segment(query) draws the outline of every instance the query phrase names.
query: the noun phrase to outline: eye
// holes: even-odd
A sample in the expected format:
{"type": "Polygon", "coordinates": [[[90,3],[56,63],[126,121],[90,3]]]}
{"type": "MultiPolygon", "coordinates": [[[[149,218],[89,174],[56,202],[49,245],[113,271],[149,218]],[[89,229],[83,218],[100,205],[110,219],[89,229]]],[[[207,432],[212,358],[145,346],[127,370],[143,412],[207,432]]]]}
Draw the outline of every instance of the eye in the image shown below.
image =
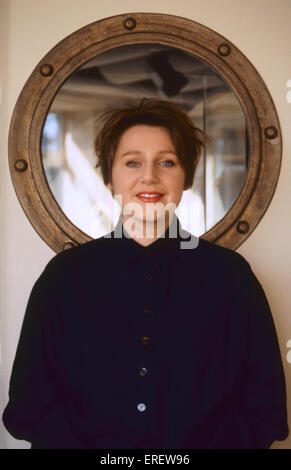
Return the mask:
{"type": "Polygon", "coordinates": [[[166,160],[161,162],[162,164],[162,166],[166,166],[166,167],[170,166],[174,166],[175,163],[171,160],[166,160]]]}
{"type": "Polygon", "coordinates": [[[136,167],[137,164],[138,166],[138,162],[134,161],[128,161],[126,164],[126,166],[134,168],[132,167],[136,167]]]}

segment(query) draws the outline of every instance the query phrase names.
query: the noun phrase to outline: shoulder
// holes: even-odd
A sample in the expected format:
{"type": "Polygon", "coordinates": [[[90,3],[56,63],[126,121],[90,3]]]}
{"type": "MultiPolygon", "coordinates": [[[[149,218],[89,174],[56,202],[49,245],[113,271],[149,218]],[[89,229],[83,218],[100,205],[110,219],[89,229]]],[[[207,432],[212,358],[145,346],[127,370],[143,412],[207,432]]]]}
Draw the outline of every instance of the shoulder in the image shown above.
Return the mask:
{"type": "Polygon", "coordinates": [[[199,241],[196,248],[194,250],[190,250],[186,253],[186,257],[193,266],[199,266],[200,271],[205,271],[210,278],[215,277],[218,281],[227,277],[235,276],[236,277],[248,276],[251,271],[251,267],[248,261],[239,253],[234,250],[216,244],[208,241],[201,237],[199,237],[199,241]],[[188,252],[191,256],[187,256],[188,252]]]}
{"type": "Polygon", "coordinates": [[[44,270],[44,274],[51,275],[57,275],[61,272],[66,272],[69,276],[77,270],[79,274],[83,271],[97,270],[99,265],[108,261],[116,255],[116,244],[112,239],[104,236],[97,239],[93,239],[83,244],[77,245],[71,248],[58,253],[48,262],[44,270]]]}
{"type": "Polygon", "coordinates": [[[241,254],[234,250],[217,244],[213,242],[210,242],[200,237],[198,247],[200,256],[204,257],[211,260],[224,261],[232,263],[235,263],[243,265],[249,265],[248,261],[244,258],[241,254]]]}

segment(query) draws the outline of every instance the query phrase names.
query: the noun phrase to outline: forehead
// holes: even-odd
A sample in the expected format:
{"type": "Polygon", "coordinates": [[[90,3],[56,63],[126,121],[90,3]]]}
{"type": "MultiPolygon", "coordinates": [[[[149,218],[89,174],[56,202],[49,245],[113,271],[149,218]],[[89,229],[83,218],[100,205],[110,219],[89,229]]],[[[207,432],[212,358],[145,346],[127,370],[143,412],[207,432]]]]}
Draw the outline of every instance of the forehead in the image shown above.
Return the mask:
{"type": "Polygon", "coordinates": [[[130,145],[133,143],[137,145],[147,143],[151,143],[155,142],[162,145],[174,146],[169,130],[167,128],[160,126],[152,126],[144,124],[136,124],[126,129],[121,135],[119,141],[119,146],[130,145]]]}

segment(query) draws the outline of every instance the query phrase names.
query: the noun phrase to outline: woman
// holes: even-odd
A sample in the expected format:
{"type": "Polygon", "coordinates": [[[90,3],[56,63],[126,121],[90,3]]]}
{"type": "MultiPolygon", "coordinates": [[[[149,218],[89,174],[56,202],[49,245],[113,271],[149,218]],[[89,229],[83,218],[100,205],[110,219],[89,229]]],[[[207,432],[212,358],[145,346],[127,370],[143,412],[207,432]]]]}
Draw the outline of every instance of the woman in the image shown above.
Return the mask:
{"type": "Polygon", "coordinates": [[[285,380],[276,332],[267,299],[248,262],[238,253],[195,237],[181,228],[180,222],[172,209],[179,204],[183,191],[192,186],[202,141],[202,135],[183,111],[172,103],[144,98],[137,106],[111,111],[105,115],[105,122],[95,142],[104,182],[119,199],[122,209],[117,226],[110,234],[58,254],[50,262],[34,286],[27,306],[10,382],[9,400],[3,415],[4,425],[15,438],[29,440],[34,448],[268,448],[274,440],[284,440],[287,436],[285,380]]]}

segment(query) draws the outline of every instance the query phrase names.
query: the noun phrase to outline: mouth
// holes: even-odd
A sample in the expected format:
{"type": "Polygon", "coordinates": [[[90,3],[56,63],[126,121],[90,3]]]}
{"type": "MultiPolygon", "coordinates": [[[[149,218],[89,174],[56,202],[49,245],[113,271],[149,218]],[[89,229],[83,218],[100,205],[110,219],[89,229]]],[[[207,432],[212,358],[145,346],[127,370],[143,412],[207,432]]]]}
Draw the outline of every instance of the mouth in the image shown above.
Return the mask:
{"type": "Polygon", "coordinates": [[[163,194],[155,192],[142,192],[138,194],[137,195],[138,199],[143,202],[147,203],[151,202],[152,203],[158,202],[161,198],[163,195],[163,194]]]}

